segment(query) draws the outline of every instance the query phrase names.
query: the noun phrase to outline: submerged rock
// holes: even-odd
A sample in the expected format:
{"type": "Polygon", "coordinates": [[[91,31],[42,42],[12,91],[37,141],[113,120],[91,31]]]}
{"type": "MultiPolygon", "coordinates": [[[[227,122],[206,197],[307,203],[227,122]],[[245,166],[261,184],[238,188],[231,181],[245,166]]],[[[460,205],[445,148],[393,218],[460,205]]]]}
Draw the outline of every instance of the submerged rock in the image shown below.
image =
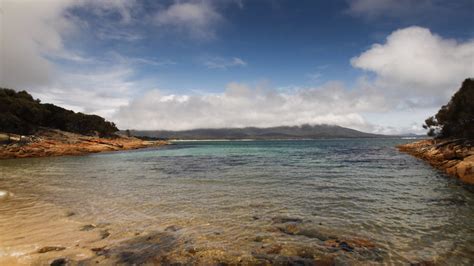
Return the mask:
{"type": "Polygon", "coordinates": [[[172,225],[167,227],[166,226],[165,231],[170,232],[175,232],[182,229],[182,227],[174,225],[172,225]]]}
{"type": "Polygon", "coordinates": [[[122,242],[116,246],[112,246],[107,249],[103,248],[98,248],[92,251],[96,252],[97,255],[104,255],[113,262],[111,265],[119,264],[132,265],[152,264],[153,265],[163,263],[161,264],[166,264],[165,256],[169,254],[176,246],[176,240],[174,236],[167,232],[153,232],[146,235],[133,238],[122,242]]]}
{"type": "Polygon", "coordinates": [[[431,261],[421,261],[419,262],[412,262],[408,265],[413,266],[433,266],[437,264],[431,261]]]}
{"type": "Polygon", "coordinates": [[[89,224],[82,226],[80,230],[81,231],[89,231],[94,230],[97,226],[93,224],[89,224]]]}
{"type": "Polygon", "coordinates": [[[53,251],[61,251],[66,249],[65,247],[59,246],[49,246],[41,248],[36,252],[39,253],[45,253],[53,251]]]}
{"type": "Polygon", "coordinates": [[[276,227],[279,231],[289,235],[298,235],[305,236],[309,238],[312,238],[317,239],[321,241],[325,241],[329,239],[335,239],[338,237],[330,233],[325,232],[322,228],[321,228],[310,225],[299,223],[291,222],[287,222],[289,223],[280,224],[276,226],[276,227]]]}
{"type": "Polygon", "coordinates": [[[61,266],[68,265],[68,260],[64,258],[60,258],[53,260],[50,265],[51,266],[61,266]]]}
{"type": "Polygon", "coordinates": [[[253,240],[255,242],[260,242],[265,241],[263,240],[267,237],[261,235],[257,235],[253,240]]]}
{"type": "Polygon", "coordinates": [[[354,247],[350,246],[348,243],[343,241],[344,242],[340,242],[339,245],[339,247],[343,250],[348,252],[352,252],[354,249],[354,247]]]}
{"type": "Polygon", "coordinates": [[[272,222],[277,224],[282,223],[290,223],[288,222],[295,223],[301,223],[304,221],[300,218],[292,217],[281,216],[277,216],[272,218],[272,222]]]}
{"type": "Polygon", "coordinates": [[[97,256],[99,256],[107,254],[108,251],[105,246],[103,247],[99,247],[91,248],[91,251],[95,252],[97,256]]]}
{"type": "Polygon", "coordinates": [[[104,239],[110,236],[110,233],[108,229],[104,230],[102,230],[100,231],[100,235],[101,239],[104,239]]]}
{"type": "Polygon", "coordinates": [[[315,264],[315,260],[311,259],[294,256],[269,255],[265,254],[254,254],[254,257],[257,261],[256,265],[309,265],[318,265],[320,264],[315,264]]]}
{"type": "Polygon", "coordinates": [[[297,235],[301,230],[297,223],[291,222],[292,223],[287,223],[279,226],[277,227],[281,232],[292,235],[297,235]]]}

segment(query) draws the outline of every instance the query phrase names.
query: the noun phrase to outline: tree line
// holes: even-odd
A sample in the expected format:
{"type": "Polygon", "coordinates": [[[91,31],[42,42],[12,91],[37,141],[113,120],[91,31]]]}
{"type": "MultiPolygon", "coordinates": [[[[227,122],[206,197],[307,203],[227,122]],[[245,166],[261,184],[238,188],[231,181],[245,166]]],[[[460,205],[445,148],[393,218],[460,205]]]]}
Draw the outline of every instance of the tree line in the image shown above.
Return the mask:
{"type": "Polygon", "coordinates": [[[452,97],[448,104],[442,106],[438,113],[425,120],[424,128],[428,130],[428,135],[438,138],[461,138],[474,139],[474,79],[467,78],[463,83],[461,87],[452,97]]]}
{"type": "Polygon", "coordinates": [[[110,122],[99,116],[85,114],[68,110],[52,104],[42,104],[39,99],[34,99],[30,94],[25,91],[17,91],[5,88],[0,88],[0,131],[25,135],[34,134],[39,127],[47,127],[81,134],[90,135],[98,134],[101,136],[109,136],[118,130],[114,123],[110,122]]]}

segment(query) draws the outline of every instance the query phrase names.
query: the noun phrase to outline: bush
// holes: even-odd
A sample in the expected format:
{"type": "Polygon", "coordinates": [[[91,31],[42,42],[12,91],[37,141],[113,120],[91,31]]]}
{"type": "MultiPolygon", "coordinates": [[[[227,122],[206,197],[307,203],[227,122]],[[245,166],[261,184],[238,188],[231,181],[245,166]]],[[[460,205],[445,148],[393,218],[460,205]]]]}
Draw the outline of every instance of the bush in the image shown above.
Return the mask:
{"type": "Polygon", "coordinates": [[[428,135],[440,138],[463,138],[474,139],[474,79],[466,79],[462,84],[461,88],[455,93],[447,105],[442,106],[436,115],[425,120],[424,128],[428,130],[428,135]]]}
{"type": "Polygon", "coordinates": [[[88,135],[97,133],[101,136],[107,136],[111,135],[118,130],[114,123],[106,121],[104,118],[96,115],[88,115],[71,111],[52,104],[41,104],[39,100],[35,100],[32,96],[25,91],[16,92],[15,90],[0,88],[0,131],[19,134],[32,134],[40,127],[47,127],[88,135]]]}

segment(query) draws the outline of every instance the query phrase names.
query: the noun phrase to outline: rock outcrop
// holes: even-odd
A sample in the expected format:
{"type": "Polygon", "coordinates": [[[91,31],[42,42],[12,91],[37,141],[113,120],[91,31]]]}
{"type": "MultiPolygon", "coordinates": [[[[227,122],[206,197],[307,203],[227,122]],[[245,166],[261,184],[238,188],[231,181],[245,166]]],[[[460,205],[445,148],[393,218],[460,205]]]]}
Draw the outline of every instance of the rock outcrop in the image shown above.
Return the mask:
{"type": "Polygon", "coordinates": [[[463,139],[452,139],[448,140],[426,140],[400,145],[396,147],[401,151],[406,152],[417,157],[425,160],[435,167],[444,171],[450,175],[458,178],[465,183],[474,184],[474,141],[463,139]]]}
{"type": "Polygon", "coordinates": [[[33,136],[14,136],[10,134],[0,134],[1,136],[9,136],[8,140],[4,137],[4,144],[0,144],[0,159],[34,157],[42,157],[68,155],[81,155],[89,153],[94,153],[108,151],[127,150],[165,145],[169,143],[165,141],[145,141],[134,137],[118,136],[111,138],[103,138],[87,136],[53,129],[41,129],[33,136]]]}

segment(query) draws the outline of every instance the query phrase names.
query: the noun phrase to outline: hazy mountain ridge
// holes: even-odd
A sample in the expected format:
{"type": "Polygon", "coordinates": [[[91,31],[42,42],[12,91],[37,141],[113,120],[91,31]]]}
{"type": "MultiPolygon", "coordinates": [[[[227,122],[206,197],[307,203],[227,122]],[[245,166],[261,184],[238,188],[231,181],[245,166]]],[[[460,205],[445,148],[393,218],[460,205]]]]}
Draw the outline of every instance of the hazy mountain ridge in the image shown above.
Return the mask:
{"type": "Polygon", "coordinates": [[[359,131],[352,129],[334,125],[304,125],[300,126],[286,126],[263,128],[252,127],[240,128],[199,129],[179,131],[157,130],[131,130],[130,134],[134,136],[170,139],[191,139],[195,140],[216,139],[316,139],[339,138],[371,138],[384,137],[384,135],[372,134],[359,131]]]}

